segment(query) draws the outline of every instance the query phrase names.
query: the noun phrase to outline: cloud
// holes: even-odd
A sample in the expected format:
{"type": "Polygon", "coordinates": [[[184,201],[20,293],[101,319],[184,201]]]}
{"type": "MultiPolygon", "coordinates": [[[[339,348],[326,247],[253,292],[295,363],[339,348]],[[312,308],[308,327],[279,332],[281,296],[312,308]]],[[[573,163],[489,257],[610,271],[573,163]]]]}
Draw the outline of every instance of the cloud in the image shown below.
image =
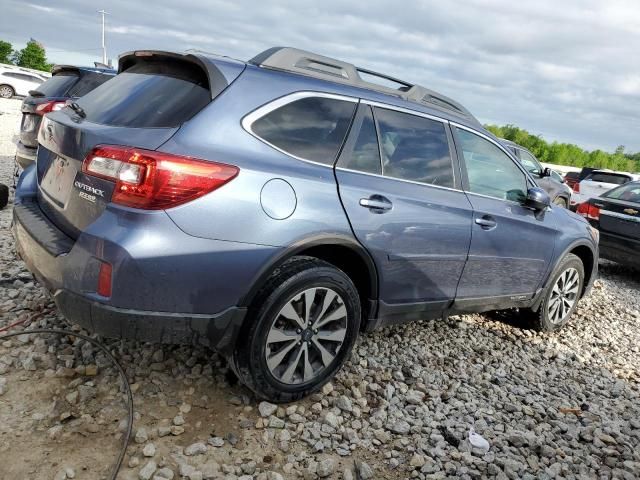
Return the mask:
{"type": "MultiPolygon", "coordinates": [[[[179,50],[197,48],[246,59],[273,45],[294,46],[333,56],[435,89],[460,101],[482,121],[514,123],[544,137],[612,151],[619,144],[627,145],[627,150],[640,151],[640,78],[637,72],[636,52],[640,50],[640,5],[630,0],[583,0],[520,2],[509,0],[469,0],[450,2],[419,0],[400,3],[380,0],[361,2],[326,0],[320,4],[310,0],[262,2],[243,0],[156,0],[152,3],[123,0],[104,1],[102,5],[110,14],[107,18],[108,56],[139,48],[179,50]]],[[[100,51],[82,53],[83,49],[100,47],[100,16],[83,0],[57,0],[55,9],[65,9],[64,14],[43,11],[49,7],[32,4],[27,8],[17,0],[5,0],[0,30],[7,40],[22,44],[32,35],[52,50],[69,50],[75,53],[56,53],[56,59],[99,59],[100,51]]]]}

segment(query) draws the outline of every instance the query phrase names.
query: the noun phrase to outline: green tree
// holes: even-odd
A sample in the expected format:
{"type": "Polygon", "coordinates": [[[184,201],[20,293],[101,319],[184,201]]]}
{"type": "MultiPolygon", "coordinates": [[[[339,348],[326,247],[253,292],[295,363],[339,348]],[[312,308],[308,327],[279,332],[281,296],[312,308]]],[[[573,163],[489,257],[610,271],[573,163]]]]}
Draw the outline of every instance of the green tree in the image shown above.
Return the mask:
{"type": "Polygon", "coordinates": [[[11,43],[1,40],[0,41],[0,63],[11,64],[11,59],[13,51],[13,47],[11,43]]]}
{"type": "Polygon", "coordinates": [[[495,125],[485,125],[487,129],[498,137],[510,140],[530,150],[540,161],[553,164],[580,167],[605,168],[633,172],[640,172],[640,152],[632,154],[625,152],[625,146],[621,145],[617,147],[614,153],[610,153],[599,150],[589,152],[576,145],[556,142],[548,143],[538,135],[534,135],[514,125],[499,126],[495,125]]]}
{"type": "Polygon", "coordinates": [[[45,71],[51,71],[51,65],[47,63],[44,46],[32,38],[23,49],[15,53],[14,58],[16,65],[29,68],[45,71]]]}

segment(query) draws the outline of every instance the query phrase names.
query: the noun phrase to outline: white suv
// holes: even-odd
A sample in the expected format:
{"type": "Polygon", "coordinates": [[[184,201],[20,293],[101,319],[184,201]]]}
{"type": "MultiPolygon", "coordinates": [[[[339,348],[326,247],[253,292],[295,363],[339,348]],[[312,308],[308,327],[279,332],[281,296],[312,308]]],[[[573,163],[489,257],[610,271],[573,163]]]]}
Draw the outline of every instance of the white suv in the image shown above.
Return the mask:
{"type": "Polygon", "coordinates": [[[16,95],[21,96],[27,96],[30,90],[34,90],[50,76],[43,72],[36,73],[29,69],[25,69],[17,67],[4,66],[0,68],[0,98],[11,98],[16,95]]]}
{"type": "Polygon", "coordinates": [[[634,180],[640,180],[640,175],[624,172],[620,172],[608,170],[595,170],[582,180],[574,185],[571,197],[571,206],[575,207],[580,204],[585,202],[592,198],[598,197],[608,191],[618,186],[634,180]]]}

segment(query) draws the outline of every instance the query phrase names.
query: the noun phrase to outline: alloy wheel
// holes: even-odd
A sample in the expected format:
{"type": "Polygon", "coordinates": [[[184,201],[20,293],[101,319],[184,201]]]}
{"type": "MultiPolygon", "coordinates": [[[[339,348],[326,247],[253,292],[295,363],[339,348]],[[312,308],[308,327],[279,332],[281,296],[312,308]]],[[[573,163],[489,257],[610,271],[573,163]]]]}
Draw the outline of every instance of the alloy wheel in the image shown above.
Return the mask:
{"type": "Polygon", "coordinates": [[[285,304],[276,316],[267,336],[265,354],[267,366],[271,374],[280,382],[291,385],[306,383],[316,378],[333,362],[345,340],[347,332],[347,310],[341,296],[331,288],[321,287],[313,287],[298,293],[285,304]]]}
{"type": "Polygon", "coordinates": [[[548,317],[552,324],[560,324],[566,317],[575,304],[578,297],[578,291],[580,283],[580,277],[576,268],[568,268],[559,276],[554,285],[548,303],[548,317]]]}
{"type": "Polygon", "coordinates": [[[11,98],[13,95],[13,91],[10,86],[3,85],[5,86],[0,86],[0,98],[11,98]]]}

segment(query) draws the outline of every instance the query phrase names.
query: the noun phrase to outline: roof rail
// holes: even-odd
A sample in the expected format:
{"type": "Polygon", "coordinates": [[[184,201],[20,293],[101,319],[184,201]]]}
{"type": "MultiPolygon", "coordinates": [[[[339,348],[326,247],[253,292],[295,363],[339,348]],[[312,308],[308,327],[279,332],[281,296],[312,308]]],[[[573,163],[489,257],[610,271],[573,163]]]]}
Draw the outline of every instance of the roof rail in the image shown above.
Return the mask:
{"type": "Polygon", "coordinates": [[[346,62],[299,49],[288,47],[273,47],[262,52],[248,62],[261,67],[296,73],[354,86],[365,88],[383,93],[396,96],[408,101],[448,111],[468,118],[479,123],[475,118],[464,106],[452,99],[427,88],[377,72],[358,67],[346,62]],[[364,78],[370,77],[373,81],[364,78]],[[375,80],[382,82],[378,84],[375,80]]]}

